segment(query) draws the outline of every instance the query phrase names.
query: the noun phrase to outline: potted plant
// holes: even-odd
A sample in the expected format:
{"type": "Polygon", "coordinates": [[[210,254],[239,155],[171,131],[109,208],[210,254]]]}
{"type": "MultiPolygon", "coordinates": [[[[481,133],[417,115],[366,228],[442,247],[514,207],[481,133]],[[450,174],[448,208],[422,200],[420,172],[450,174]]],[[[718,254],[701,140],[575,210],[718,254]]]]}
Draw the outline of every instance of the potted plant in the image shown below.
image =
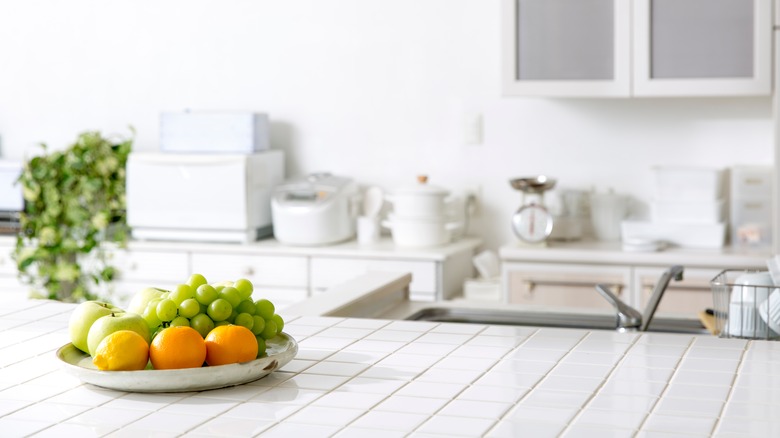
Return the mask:
{"type": "Polygon", "coordinates": [[[120,247],[125,247],[129,234],[125,213],[125,167],[132,144],[132,138],[112,139],[104,137],[98,132],[83,132],[75,142],[64,150],[48,152],[46,144],[41,144],[42,154],[28,159],[18,180],[22,187],[25,205],[14,253],[21,281],[32,286],[32,296],[67,301],[78,301],[98,298],[99,287],[114,278],[114,268],[108,263],[106,255],[107,244],[113,243],[120,247]]]}

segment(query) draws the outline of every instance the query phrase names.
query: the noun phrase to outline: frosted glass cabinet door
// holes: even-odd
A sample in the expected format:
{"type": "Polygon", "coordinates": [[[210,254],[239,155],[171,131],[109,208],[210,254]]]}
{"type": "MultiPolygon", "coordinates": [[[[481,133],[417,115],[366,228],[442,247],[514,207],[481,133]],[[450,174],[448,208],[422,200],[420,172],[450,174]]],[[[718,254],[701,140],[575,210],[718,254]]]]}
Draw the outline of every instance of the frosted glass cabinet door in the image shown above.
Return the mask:
{"type": "Polygon", "coordinates": [[[633,94],[637,96],[699,96],[766,95],[771,94],[771,62],[772,0],[634,0],[634,75],[633,94]]]}
{"type": "Polygon", "coordinates": [[[628,96],[630,91],[630,2],[626,0],[503,0],[502,18],[503,62],[503,90],[505,95],[560,96],[628,96]]]}

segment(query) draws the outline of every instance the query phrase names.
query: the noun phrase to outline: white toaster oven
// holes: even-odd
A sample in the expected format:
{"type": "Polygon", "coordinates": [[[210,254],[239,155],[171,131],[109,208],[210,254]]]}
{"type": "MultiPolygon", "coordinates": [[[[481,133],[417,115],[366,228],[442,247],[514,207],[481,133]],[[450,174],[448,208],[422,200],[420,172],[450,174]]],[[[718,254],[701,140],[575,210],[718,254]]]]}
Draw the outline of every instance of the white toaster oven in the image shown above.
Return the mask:
{"type": "Polygon", "coordinates": [[[134,238],[144,240],[184,240],[230,242],[248,242],[272,234],[272,219],[270,203],[273,187],[283,180],[284,164],[282,151],[270,150],[252,154],[191,154],[131,153],[127,165],[127,219],[134,238]]]}

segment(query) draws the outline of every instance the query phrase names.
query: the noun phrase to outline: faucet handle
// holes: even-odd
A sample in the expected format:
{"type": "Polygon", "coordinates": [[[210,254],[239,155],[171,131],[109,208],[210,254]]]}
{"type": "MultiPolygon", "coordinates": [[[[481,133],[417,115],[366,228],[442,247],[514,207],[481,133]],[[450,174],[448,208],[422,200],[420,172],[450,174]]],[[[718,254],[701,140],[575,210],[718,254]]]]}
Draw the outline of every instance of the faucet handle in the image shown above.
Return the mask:
{"type": "Polygon", "coordinates": [[[617,327],[619,331],[633,330],[637,329],[641,326],[642,316],[637,310],[627,305],[621,300],[610,290],[608,285],[604,284],[596,284],[596,290],[616,309],[617,315],[617,327]]]}

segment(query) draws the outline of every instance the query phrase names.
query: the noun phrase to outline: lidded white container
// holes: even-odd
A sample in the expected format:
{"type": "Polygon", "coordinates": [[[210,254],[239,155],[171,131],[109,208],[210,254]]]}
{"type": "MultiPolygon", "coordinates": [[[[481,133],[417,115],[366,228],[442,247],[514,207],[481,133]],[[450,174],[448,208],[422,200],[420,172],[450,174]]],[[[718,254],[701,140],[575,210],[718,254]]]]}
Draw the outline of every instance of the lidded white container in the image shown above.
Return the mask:
{"type": "Polygon", "coordinates": [[[651,203],[651,211],[653,222],[680,223],[697,223],[710,224],[723,222],[726,217],[726,202],[722,199],[708,201],[674,201],[656,200],[651,203]]]}
{"type": "Polygon", "coordinates": [[[434,185],[427,184],[428,176],[418,176],[416,184],[400,187],[385,197],[392,205],[395,216],[407,219],[416,218],[438,218],[446,215],[447,205],[450,201],[448,190],[434,185]]]}
{"type": "Polygon", "coordinates": [[[686,166],[655,166],[653,169],[655,185],[655,200],[693,201],[720,200],[724,195],[724,181],[723,170],[711,168],[686,166]]]}
{"type": "Polygon", "coordinates": [[[461,222],[452,219],[449,214],[451,205],[455,200],[447,189],[427,184],[428,178],[424,176],[418,176],[416,184],[401,187],[385,197],[391,203],[393,211],[387,221],[383,221],[382,225],[391,230],[392,237],[396,245],[406,247],[429,247],[441,245],[448,243],[452,240],[453,232],[462,226],[461,222]]]}

